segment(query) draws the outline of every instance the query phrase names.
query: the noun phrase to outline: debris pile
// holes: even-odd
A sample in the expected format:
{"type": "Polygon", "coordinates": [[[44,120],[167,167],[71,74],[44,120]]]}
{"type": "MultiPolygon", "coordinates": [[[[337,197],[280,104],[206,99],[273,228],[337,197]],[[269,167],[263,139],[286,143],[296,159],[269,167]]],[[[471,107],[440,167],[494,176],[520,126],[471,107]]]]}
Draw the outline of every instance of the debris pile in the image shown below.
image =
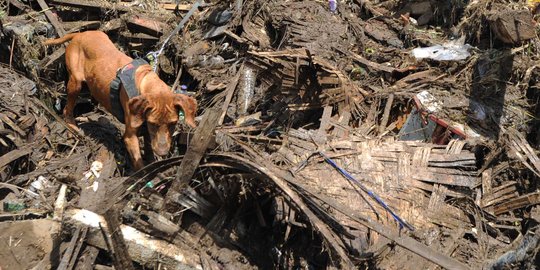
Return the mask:
{"type": "Polygon", "coordinates": [[[0,269],[47,267],[62,269],[254,269],[333,268],[428,269],[534,269],[539,264],[540,178],[538,107],[539,70],[538,1],[474,1],[286,1],[282,0],[176,1],[145,0],[116,2],[81,0],[10,0],[0,7],[0,229],[0,269]],[[171,90],[194,96],[199,104],[196,130],[178,124],[169,158],[156,161],[134,172],[122,140],[123,125],[82,93],[75,111],[80,131],[70,129],[60,115],[65,102],[66,71],[63,57],[66,46],[42,47],[43,40],[85,30],[104,30],[120,50],[133,57],[147,57],[171,90]]]}

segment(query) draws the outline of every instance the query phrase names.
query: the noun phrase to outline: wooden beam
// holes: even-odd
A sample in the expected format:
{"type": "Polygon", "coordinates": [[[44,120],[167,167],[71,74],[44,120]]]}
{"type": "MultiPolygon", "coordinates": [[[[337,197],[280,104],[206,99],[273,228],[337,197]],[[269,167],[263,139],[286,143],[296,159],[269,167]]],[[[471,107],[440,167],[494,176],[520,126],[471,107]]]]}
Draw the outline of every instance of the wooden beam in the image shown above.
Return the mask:
{"type": "Polygon", "coordinates": [[[120,216],[120,210],[118,209],[121,205],[114,205],[113,207],[109,208],[106,212],[104,216],[107,225],[112,248],[112,255],[115,269],[124,269],[129,270],[134,269],[133,263],[128,252],[122,232],[120,228],[121,222],[119,222],[120,216]]]}
{"type": "MultiPolygon", "coordinates": [[[[108,9],[115,10],[121,12],[128,12],[134,8],[128,6],[117,4],[116,5],[108,2],[100,1],[95,1],[73,0],[53,0],[52,3],[58,5],[66,6],[84,9],[108,9]]],[[[44,0],[37,0],[42,1],[44,0]]]]}
{"type": "Polygon", "coordinates": [[[37,0],[38,3],[47,18],[53,26],[55,29],[59,37],[63,37],[66,33],[62,26],[62,25],[58,20],[56,16],[51,12],[49,7],[45,2],[44,0],[37,0]]]}
{"type": "MultiPolygon", "coordinates": [[[[60,5],[79,8],[86,9],[90,8],[93,9],[109,9],[118,11],[123,12],[128,12],[133,9],[138,7],[134,7],[131,3],[122,1],[117,4],[107,3],[109,2],[97,1],[73,0],[54,0],[50,2],[55,4],[60,5]]],[[[175,10],[176,4],[172,3],[160,3],[159,6],[164,9],[169,10],[175,10]]],[[[186,4],[178,4],[178,11],[189,11],[192,5],[186,4]]]]}
{"type": "Polygon", "coordinates": [[[173,197],[175,193],[181,193],[187,186],[205,153],[208,146],[212,140],[221,113],[220,109],[214,107],[209,109],[208,109],[204,116],[202,121],[196,130],[190,145],[178,169],[176,180],[172,184],[166,195],[165,202],[162,208],[162,211],[170,202],[174,201],[173,197]]]}
{"type": "Polygon", "coordinates": [[[64,22],[63,24],[67,30],[66,33],[71,33],[89,30],[94,30],[99,29],[100,25],[101,27],[101,22],[99,21],[75,21],[73,22],[64,22]]]}
{"type": "MultiPolygon", "coordinates": [[[[123,236],[127,244],[126,252],[128,252],[132,259],[145,267],[154,266],[158,257],[163,267],[169,269],[201,269],[199,253],[186,246],[175,245],[141,232],[132,227],[120,224],[118,230],[123,236]]],[[[106,249],[107,247],[102,235],[99,231],[99,225],[104,226],[106,223],[104,217],[90,211],[82,209],[70,209],[66,211],[64,222],[69,229],[82,223],[90,228],[87,237],[87,243],[102,249],[106,249]]]]}

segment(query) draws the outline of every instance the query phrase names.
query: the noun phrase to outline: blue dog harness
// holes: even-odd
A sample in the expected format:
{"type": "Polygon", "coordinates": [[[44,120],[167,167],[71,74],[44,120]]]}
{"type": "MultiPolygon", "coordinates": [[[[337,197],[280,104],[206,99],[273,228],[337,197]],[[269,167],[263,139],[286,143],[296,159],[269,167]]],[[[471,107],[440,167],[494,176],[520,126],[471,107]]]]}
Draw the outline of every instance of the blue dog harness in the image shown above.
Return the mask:
{"type": "Polygon", "coordinates": [[[142,58],[138,58],[129,63],[117,71],[116,76],[110,84],[110,91],[111,107],[112,113],[120,122],[125,123],[124,114],[124,110],[121,104],[120,99],[120,90],[122,85],[127,93],[129,99],[140,95],[139,91],[136,86],[135,79],[135,72],[139,66],[148,64],[148,62],[142,58]]]}

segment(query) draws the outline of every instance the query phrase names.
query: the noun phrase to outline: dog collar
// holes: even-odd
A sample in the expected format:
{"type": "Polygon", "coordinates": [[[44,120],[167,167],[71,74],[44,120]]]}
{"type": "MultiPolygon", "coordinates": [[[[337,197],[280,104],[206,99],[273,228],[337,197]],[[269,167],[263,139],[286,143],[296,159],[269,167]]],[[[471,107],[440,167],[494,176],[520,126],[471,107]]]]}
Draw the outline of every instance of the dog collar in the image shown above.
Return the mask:
{"type": "Polygon", "coordinates": [[[127,94],[129,99],[140,95],[139,91],[136,86],[135,79],[135,72],[139,66],[148,64],[148,62],[141,58],[137,58],[131,62],[121,68],[117,70],[116,76],[110,84],[111,113],[117,118],[120,122],[125,123],[124,115],[124,111],[120,101],[120,94],[121,86],[123,86],[127,94]]]}

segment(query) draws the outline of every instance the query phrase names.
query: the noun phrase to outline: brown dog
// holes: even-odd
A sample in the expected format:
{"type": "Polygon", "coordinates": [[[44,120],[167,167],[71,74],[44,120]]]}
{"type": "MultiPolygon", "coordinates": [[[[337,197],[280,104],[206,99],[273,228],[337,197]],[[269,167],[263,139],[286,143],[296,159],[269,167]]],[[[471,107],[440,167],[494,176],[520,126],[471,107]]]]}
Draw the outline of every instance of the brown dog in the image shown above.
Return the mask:
{"type": "MultiPolygon", "coordinates": [[[[92,96],[111,113],[121,106],[123,110],[123,118],[116,116],[125,123],[124,141],[134,166],[137,170],[143,167],[138,138],[138,131],[142,124],[146,121],[151,144],[151,149],[158,156],[165,156],[170,149],[173,130],[179,118],[179,110],[183,110],[186,123],[192,127],[196,127],[194,119],[197,105],[196,100],[185,95],[173,93],[170,88],[152,70],[150,65],[144,64],[135,69],[133,74],[134,84],[138,92],[137,96],[130,98],[125,88],[121,86],[119,94],[119,104],[114,104],[111,100],[110,89],[111,83],[116,77],[117,70],[127,66],[134,60],[117,49],[105,33],[98,31],[88,31],[81,33],[68,34],[61,38],[44,41],[44,45],[55,45],[70,41],[65,53],[66,64],[69,74],[69,80],[67,86],[67,103],[64,109],[64,117],[68,124],[77,129],[73,114],[74,107],[84,81],[87,85],[92,96]]],[[[145,150],[150,148],[145,146],[145,150]]]]}

